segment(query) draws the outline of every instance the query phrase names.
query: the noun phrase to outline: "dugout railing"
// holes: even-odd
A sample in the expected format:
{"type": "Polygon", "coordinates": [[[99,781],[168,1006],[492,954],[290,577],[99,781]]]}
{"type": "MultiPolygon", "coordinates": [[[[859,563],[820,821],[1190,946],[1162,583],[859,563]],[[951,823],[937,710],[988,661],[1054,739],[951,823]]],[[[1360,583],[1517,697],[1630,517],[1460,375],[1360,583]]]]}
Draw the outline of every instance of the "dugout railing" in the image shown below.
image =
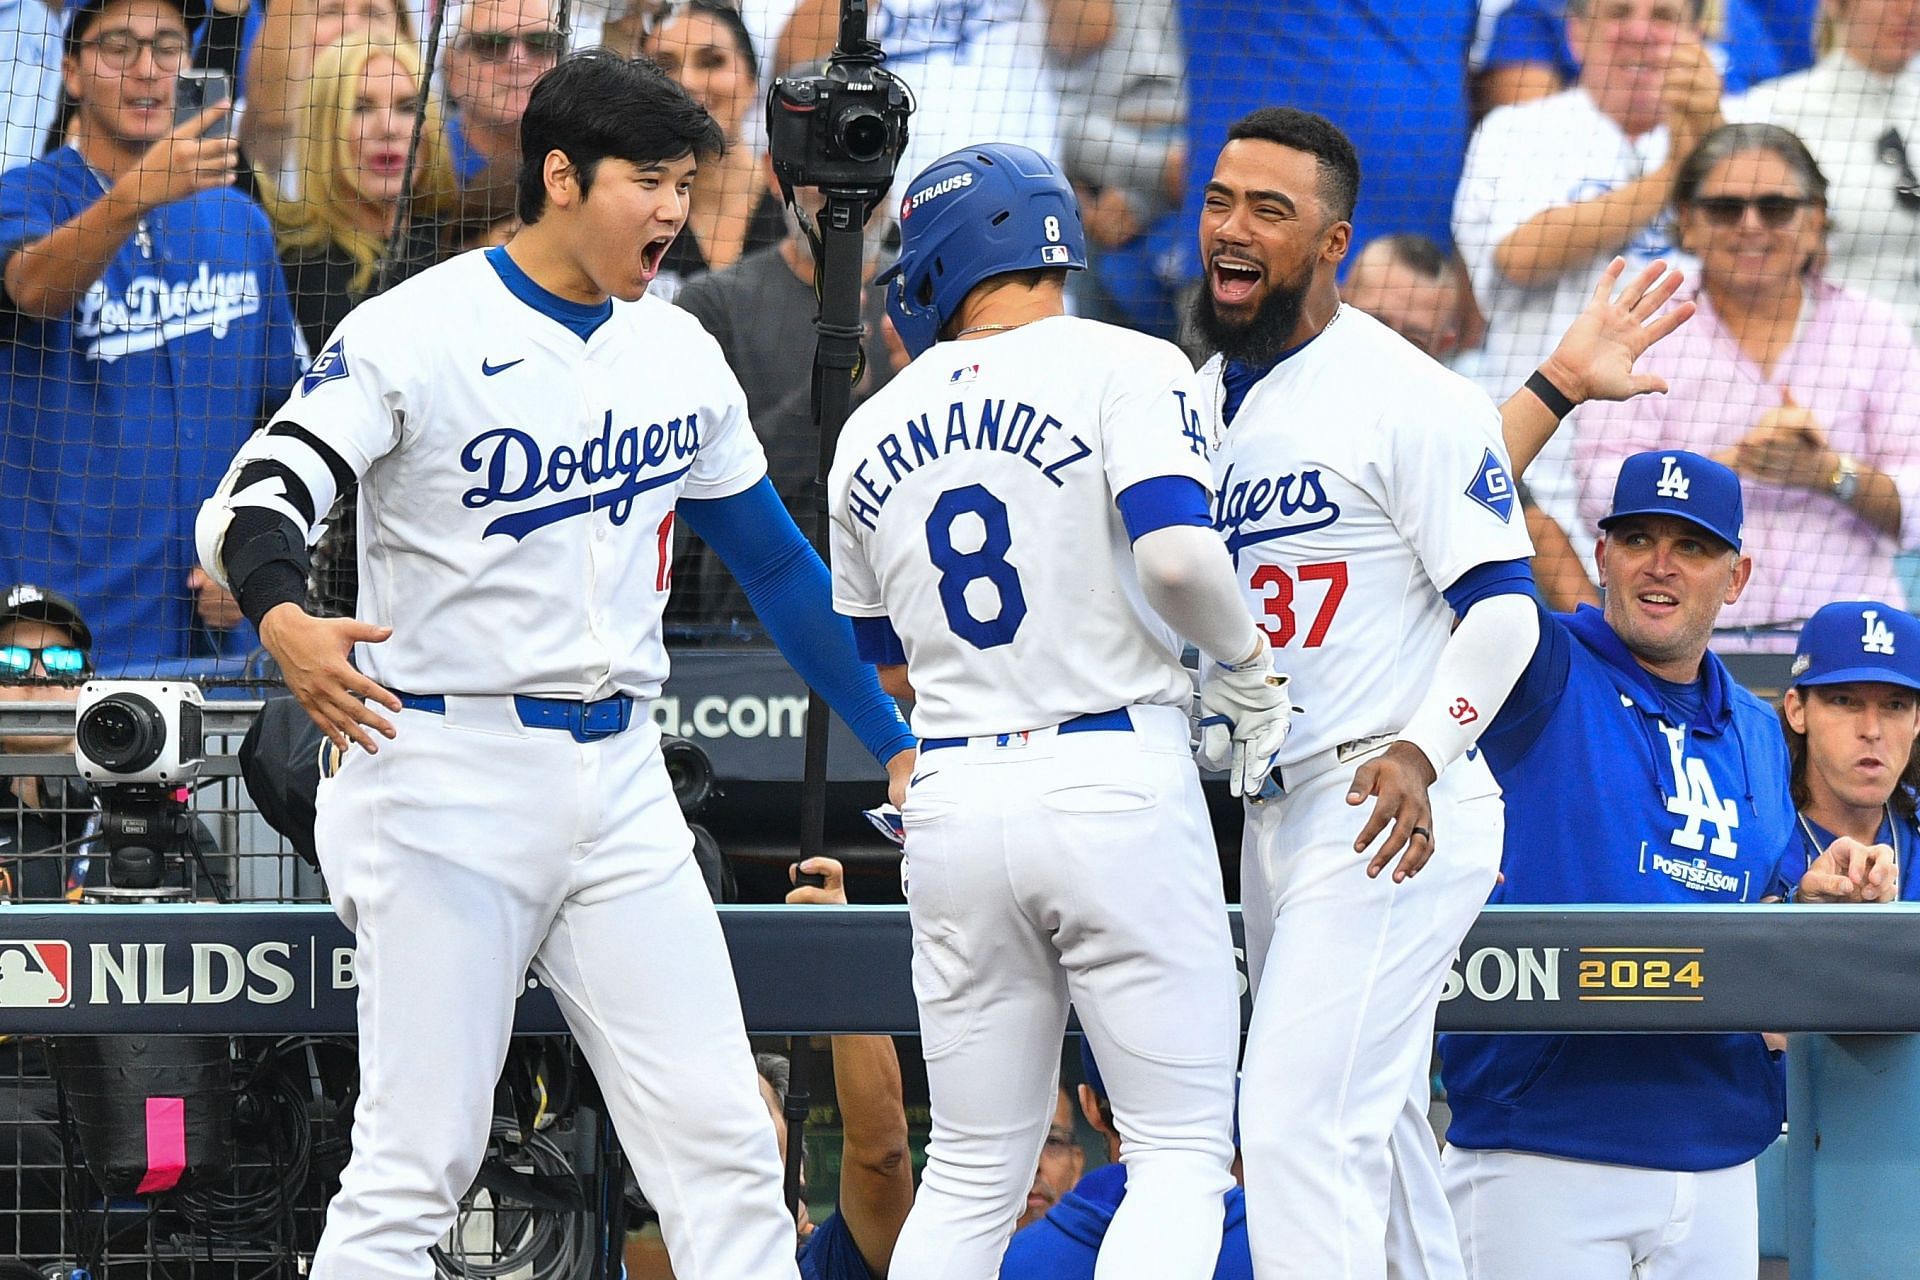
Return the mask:
{"type": "MultiPolygon", "coordinates": [[[[1920,1274],[1920,1216],[1907,1210],[1920,1183],[1920,1036],[1920,966],[1920,904],[1871,908],[1788,906],[1720,908],[1488,908],[1462,945],[1440,1009],[1441,1030],[1575,1033],[1769,1030],[1796,1033],[1789,1056],[1793,1142],[1789,1143],[1787,1233],[1794,1280],[1875,1280],[1920,1274]]],[[[41,1035],[232,1034],[350,1034],[353,1028],[353,939],[325,907],[314,905],[87,905],[0,910],[0,948],[29,947],[60,979],[62,992],[38,1008],[5,1008],[8,1031],[41,1035]]],[[[750,1030],[764,1034],[911,1033],[917,1028],[909,975],[909,931],[903,907],[726,906],[722,913],[750,1030]]],[[[531,979],[521,999],[517,1030],[536,1035],[565,1029],[549,996],[531,979]]]]}

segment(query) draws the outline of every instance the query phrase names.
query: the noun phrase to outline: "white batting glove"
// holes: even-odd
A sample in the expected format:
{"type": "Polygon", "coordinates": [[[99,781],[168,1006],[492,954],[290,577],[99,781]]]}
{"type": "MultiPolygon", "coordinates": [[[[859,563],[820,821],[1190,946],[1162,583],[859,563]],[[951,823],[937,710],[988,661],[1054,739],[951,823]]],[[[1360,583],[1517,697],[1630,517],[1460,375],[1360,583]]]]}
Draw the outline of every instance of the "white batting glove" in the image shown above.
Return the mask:
{"type": "Polygon", "coordinates": [[[1289,732],[1293,708],[1289,695],[1289,677],[1274,672],[1270,649],[1263,632],[1255,651],[1241,662],[1231,665],[1210,663],[1201,685],[1200,741],[1196,759],[1204,769],[1227,771],[1230,791],[1235,796],[1258,795],[1289,732]]]}

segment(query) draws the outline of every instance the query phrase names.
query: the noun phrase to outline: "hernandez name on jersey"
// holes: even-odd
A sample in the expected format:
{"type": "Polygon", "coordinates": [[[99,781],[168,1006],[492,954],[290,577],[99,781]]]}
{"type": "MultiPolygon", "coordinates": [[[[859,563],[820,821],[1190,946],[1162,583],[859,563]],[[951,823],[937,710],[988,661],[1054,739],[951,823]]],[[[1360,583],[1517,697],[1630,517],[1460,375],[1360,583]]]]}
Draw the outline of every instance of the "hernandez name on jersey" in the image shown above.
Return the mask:
{"type": "Polygon", "coordinates": [[[1497,411],[1477,388],[1391,336],[1371,317],[1343,305],[1325,331],[1287,355],[1248,390],[1231,425],[1221,426],[1224,375],[1218,356],[1201,371],[1216,434],[1214,524],[1226,541],[1251,607],[1276,650],[1276,665],[1291,674],[1306,711],[1296,719],[1279,762],[1291,764],[1352,739],[1400,731],[1424,694],[1455,619],[1441,592],[1476,565],[1526,558],[1532,551],[1506,467],[1497,411]]]}
{"type": "Polygon", "coordinates": [[[967,736],[1033,727],[1135,703],[1185,706],[1192,693],[1175,635],[1143,602],[1116,496],[1141,481],[1173,475],[1210,487],[1192,374],[1175,348],[1150,338],[1069,317],[1053,317],[977,342],[943,344],[922,356],[857,411],[843,434],[830,480],[837,610],[855,617],[888,616],[903,645],[919,693],[912,724],[919,736],[967,736]],[[1105,539],[1068,556],[1057,550],[1086,543],[1088,530],[1105,530],[1105,539]],[[1077,356],[1072,378],[1061,377],[1060,352],[1077,356]]]}

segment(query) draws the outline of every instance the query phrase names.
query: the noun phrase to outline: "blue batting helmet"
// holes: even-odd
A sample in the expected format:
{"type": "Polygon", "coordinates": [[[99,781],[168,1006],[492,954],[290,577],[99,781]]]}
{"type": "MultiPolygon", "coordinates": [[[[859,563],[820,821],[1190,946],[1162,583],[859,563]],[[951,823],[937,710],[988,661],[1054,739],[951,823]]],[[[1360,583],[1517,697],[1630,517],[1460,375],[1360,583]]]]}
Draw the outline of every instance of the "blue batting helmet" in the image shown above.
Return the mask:
{"type": "Polygon", "coordinates": [[[1076,197],[1068,180],[1052,162],[1031,148],[990,142],[950,153],[926,168],[909,185],[900,207],[901,253],[898,262],[878,279],[888,285],[887,309],[907,350],[916,357],[935,343],[942,328],[976,284],[998,274],[1044,268],[1084,269],[1087,264],[1085,237],[1076,197]]]}

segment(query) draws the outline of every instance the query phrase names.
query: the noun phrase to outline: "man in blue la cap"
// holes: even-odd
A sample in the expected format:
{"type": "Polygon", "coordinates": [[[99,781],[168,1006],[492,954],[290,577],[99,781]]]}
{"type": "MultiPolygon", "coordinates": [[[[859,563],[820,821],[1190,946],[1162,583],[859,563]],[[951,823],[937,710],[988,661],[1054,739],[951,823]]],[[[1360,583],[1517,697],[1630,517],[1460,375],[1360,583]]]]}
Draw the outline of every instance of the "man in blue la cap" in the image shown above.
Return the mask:
{"type": "Polygon", "coordinates": [[[1916,788],[1920,788],[1920,760],[1914,749],[1920,714],[1920,621],[1901,609],[1875,600],[1830,603],[1818,610],[1802,629],[1781,714],[1792,768],[1791,789],[1799,820],[1781,864],[1791,882],[1793,869],[1806,867],[1848,837],[1859,846],[1853,857],[1874,863],[1868,870],[1887,899],[1920,900],[1920,882],[1914,874],[1914,848],[1920,844],[1920,823],[1916,823],[1916,788]]]}
{"type": "MultiPolygon", "coordinates": [[[[1743,504],[1739,476],[1715,461],[1681,450],[1635,454],[1623,465],[1595,556],[1605,608],[1542,616],[1538,650],[1480,743],[1507,800],[1503,879],[1492,900],[1504,903],[1732,904],[1797,892],[1802,901],[1867,900],[1881,891],[1869,878],[1851,879],[1852,842],[1833,846],[1794,884],[1781,878],[1781,853],[1797,822],[1788,793],[1789,760],[1771,707],[1735,683],[1708,645],[1720,609],[1738,599],[1753,570],[1741,547],[1743,504]]],[[[1642,1036],[1601,1035],[1441,1036],[1443,1074],[1453,1115],[1441,1168],[1469,1278],[1485,1280],[1753,1280],[1759,1266],[1754,1158],[1778,1137],[1784,1118],[1784,1071],[1759,1034],[1642,1036]]],[[[1692,994],[1704,981],[1698,964],[1678,955],[1579,968],[1582,996],[1692,994]]]]}
{"type": "MultiPolygon", "coordinates": [[[[1109,1163],[1087,1173],[1042,1219],[1015,1233],[1001,1265],[1000,1280],[1094,1280],[1097,1256],[1115,1213],[1127,1192],[1127,1166],[1120,1160],[1121,1142],[1104,1081],[1088,1041],[1081,1039],[1080,1053],[1085,1081],[1078,1089],[1078,1103],[1088,1123],[1105,1138],[1109,1163]]],[[[1247,1235],[1245,1196],[1242,1187],[1236,1184],[1223,1195],[1223,1236],[1213,1280],[1253,1280],[1252,1259],[1247,1235]]],[[[1238,1147],[1239,1135],[1237,1121],[1233,1139],[1238,1147]]],[[[1238,1156],[1233,1169],[1239,1175],[1238,1156]]]]}

